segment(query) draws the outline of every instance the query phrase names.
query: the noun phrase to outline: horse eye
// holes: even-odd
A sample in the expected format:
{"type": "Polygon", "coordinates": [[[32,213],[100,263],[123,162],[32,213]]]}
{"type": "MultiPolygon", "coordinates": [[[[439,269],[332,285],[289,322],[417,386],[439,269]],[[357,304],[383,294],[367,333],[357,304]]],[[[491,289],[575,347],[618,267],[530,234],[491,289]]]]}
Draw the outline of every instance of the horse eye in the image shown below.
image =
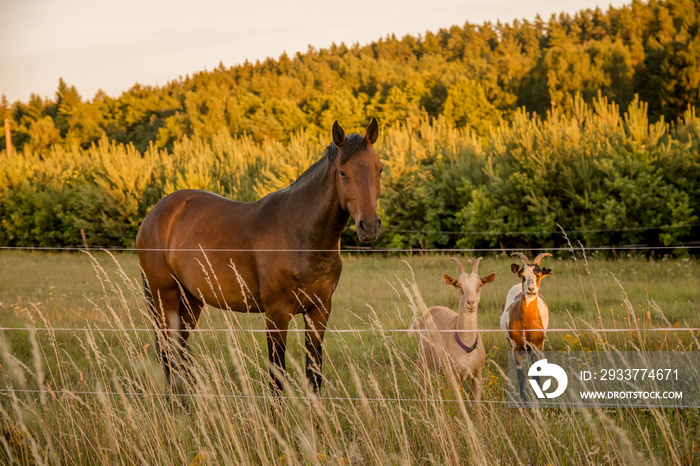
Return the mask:
{"type": "Polygon", "coordinates": [[[346,175],[344,171],[340,170],[339,172],[341,177],[346,178],[346,175]]]}
{"type": "Polygon", "coordinates": [[[383,172],[383,168],[380,168],[379,172],[380,176],[383,172]]]}

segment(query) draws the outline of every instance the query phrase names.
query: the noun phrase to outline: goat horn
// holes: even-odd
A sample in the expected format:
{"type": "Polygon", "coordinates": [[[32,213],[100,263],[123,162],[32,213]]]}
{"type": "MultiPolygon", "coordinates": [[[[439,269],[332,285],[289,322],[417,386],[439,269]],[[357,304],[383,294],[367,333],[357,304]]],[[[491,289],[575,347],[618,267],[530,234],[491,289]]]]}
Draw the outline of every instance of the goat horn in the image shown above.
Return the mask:
{"type": "Polygon", "coordinates": [[[539,265],[540,262],[544,257],[551,256],[549,257],[553,256],[549,253],[541,253],[535,258],[533,262],[535,265],[539,265]]]}
{"type": "Polygon", "coordinates": [[[480,262],[483,258],[484,257],[480,257],[476,259],[473,265],[472,273],[478,273],[478,267],[480,262]]]}
{"type": "Polygon", "coordinates": [[[466,273],[464,268],[463,266],[457,258],[453,257],[450,260],[455,262],[459,268],[460,274],[465,273],[466,273]]]}
{"type": "Polygon", "coordinates": [[[520,257],[525,265],[528,265],[529,263],[529,259],[523,253],[519,252],[515,252],[511,254],[511,256],[515,256],[516,255],[520,257]]]}

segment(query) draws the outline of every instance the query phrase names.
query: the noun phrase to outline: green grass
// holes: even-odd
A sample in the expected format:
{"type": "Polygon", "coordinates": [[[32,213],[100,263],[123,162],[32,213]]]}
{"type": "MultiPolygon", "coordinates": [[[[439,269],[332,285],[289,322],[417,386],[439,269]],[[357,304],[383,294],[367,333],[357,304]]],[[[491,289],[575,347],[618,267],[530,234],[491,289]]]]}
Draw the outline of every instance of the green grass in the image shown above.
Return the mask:
{"type": "MultiPolygon", "coordinates": [[[[63,464],[140,463],[159,464],[288,464],[483,463],[560,464],[697,463],[700,459],[700,416],[697,409],[563,409],[519,410],[503,406],[505,381],[497,367],[506,367],[507,345],[502,333],[484,333],[487,356],[483,406],[459,402],[464,392],[448,377],[436,377],[428,388],[429,403],[390,400],[422,398],[414,336],[383,330],[408,328],[417,311],[403,287],[415,284],[426,305],[447,305],[456,310],[457,292],[442,282],[441,273],[457,274],[455,265],[444,255],[397,257],[344,256],[344,271],[334,297],[330,329],[368,329],[355,333],[326,333],[323,398],[316,404],[305,399],[302,334],[291,334],[288,339],[289,399],[254,398],[268,394],[264,334],[240,332],[197,333],[190,339],[199,382],[188,397],[168,396],[150,332],[98,330],[114,328],[151,328],[144,311],[138,265],[135,254],[61,254],[4,251],[0,256],[0,327],[89,328],[93,330],[3,331],[0,340],[0,381],[5,393],[0,393],[0,462],[63,464]]],[[[640,328],[640,332],[608,334],[580,332],[549,332],[545,350],[633,349],[633,344],[651,350],[700,350],[698,335],[687,332],[653,333],[655,327],[700,327],[699,262],[693,259],[650,260],[638,257],[573,259],[570,254],[544,260],[554,273],[542,282],[542,293],[551,309],[550,328],[640,328]]],[[[497,280],[484,288],[479,309],[479,328],[496,330],[507,291],[518,280],[509,270],[513,258],[489,256],[480,265],[480,273],[498,272],[497,280]]],[[[202,314],[201,329],[263,329],[262,316],[226,313],[212,308],[202,314]]],[[[461,258],[467,269],[472,257],[461,258]]]]}

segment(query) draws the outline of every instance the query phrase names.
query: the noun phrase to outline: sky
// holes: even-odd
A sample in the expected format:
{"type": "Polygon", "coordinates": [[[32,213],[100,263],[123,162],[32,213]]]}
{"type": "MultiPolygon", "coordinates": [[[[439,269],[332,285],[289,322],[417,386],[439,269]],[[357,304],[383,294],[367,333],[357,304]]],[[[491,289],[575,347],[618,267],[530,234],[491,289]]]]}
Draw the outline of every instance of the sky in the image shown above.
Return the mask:
{"type": "Polygon", "coordinates": [[[298,51],[305,52],[310,45],[317,49],[326,48],[333,43],[366,44],[393,33],[400,38],[407,34],[417,35],[468,22],[478,24],[488,21],[512,22],[515,18],[533,20],[538,13],[546,21],[552,14],[564,11],[572,14],[581,9],[624,5],[630,1],[563,0],[559,1],[541,0],[403,0],[399,1],[355,0],[348,2],[309,0],[166,0],[0,0],[0,92],[11,101],[27,101],[32,93],[53,100],[61,76],[68,85],[74,85],[84,99],[91,100],[99,89],[116,98],[137,83],[144,85],[162,85],[195,72],[214,69],[221,63],[226,67],[270,57],[277,59],[284,51],[291,57],[298,51]]]}

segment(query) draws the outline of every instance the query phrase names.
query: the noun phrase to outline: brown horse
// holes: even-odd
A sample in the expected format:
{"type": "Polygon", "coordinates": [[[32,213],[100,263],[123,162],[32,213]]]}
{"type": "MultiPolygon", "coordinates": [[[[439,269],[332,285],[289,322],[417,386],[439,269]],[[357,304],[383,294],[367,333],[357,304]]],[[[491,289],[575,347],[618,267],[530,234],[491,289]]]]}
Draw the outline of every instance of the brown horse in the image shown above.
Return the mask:
{"type": "Polygon", "coordinates": [[[336,120],[332,129],[333,142],[326,149],[322,157],[289,186],[252,203],[233,201],[205,191],[191,190],[176,191],[160,200],[145,217],[136,238],[136,245],[144,278],[146,293],[155,317],[159,354],[169,383],[177,390],[182,390],[182,377],[189,377],[189,354],[186,349],[186,342],[205,304],[238,312],[260,312],[266,315],[268,348],[272,388],[279,392],[283,387],[286,372],[285,351],[288,325],[293,316],[300,313],[305,314],[306,375],[312,389],[318,394],[322,379],[322,343],[331,308],[331,298],[341,274],[340,237],[351,215],[355,221],[360,242],[374,242],[382,227],[377,211],[382,165],[372,148],[378,137],[378,122],[373,118],[364,136],[356,133],[347,136],[336,120]],[[213,277],[215,273],[218,282],[212,285],[213,277]]]}

